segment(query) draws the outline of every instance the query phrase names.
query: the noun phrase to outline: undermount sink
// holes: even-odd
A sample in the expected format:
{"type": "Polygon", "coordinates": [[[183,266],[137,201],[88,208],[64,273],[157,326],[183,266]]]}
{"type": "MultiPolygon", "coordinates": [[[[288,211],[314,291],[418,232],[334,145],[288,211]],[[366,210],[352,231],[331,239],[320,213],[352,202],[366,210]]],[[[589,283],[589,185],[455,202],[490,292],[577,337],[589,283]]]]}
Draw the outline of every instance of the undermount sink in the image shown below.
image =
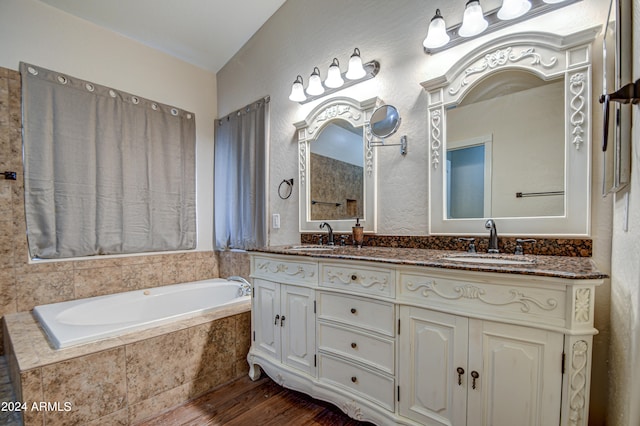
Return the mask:
{"type": "Polygon", "coordinates": [[[336,248],[336,246],[322,245],[293,245],[295,246],[288,247],[287,250],[296,251],[330,251],[336,248]]]}
{"type": "Polygon", "coordinates": [[[528,259],[522,259],[497,257],[489,256],[473,256],[453,255],[451,256],[447,256],[442,258],[443,260],[468,263],[488,264],[511,265],[522,265],[533,264],[535,261],[528,259]]]}

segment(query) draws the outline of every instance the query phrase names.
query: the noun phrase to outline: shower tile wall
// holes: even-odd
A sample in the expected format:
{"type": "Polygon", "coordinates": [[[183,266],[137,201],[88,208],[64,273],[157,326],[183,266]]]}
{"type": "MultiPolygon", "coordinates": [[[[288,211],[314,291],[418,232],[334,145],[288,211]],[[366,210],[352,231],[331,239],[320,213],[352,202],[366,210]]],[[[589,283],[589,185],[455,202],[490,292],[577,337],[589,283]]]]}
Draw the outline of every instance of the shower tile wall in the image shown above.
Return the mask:
{"type": "MultiPolygon", "coordinates": [[[[20,74],[16,71],[0,67],[0,171],[16,171],[17,181],[0,179],[0,317],[10,313],[30,310],[37,305],[137,289],[221,276],[238,275],[248,276],[249,266],[243,266],[242,254],[228,254],[224,259],[229,262],[223,275],[219,274],[218,259],[215,252],[195,252],[174,254],[146,255],[119,258],[32,264],[28,263],[24,210],[21,126],[21,115],[20,74]],[[239,262],[235,261],[236,256],[240,258],[239,262]]],[[[4,353],[3,340],[0,334],[0,354],[4,353]]]]}

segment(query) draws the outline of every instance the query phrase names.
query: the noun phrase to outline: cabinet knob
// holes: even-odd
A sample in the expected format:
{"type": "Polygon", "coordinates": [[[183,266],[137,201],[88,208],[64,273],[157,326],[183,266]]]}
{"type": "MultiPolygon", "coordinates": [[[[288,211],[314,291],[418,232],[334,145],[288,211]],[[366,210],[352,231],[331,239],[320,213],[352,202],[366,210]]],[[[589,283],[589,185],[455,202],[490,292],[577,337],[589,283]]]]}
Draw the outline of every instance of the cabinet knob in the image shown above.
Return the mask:
{"type": "Polygon", "coordinates": [[[355,383],[357,382],[357,378],[356,376],[352,376],[351,379],[352,382],[355,383]]]}
{"type": "Polygon", "coordinates": [[[356,314],[357,312],[356,308],[351,308],[350,311],[352,314],[356,314]]]}
{"type": "Polygon", "coordinates": [[[358,277],[356,274],[352,274],[351,276],[351,280],[354,281],[356,281],[358,277]]]}
{"type": "Polygon", "coordinates": [[[351,348],[356,349],[357,347],[357,343],[353,342],[351,344],[351,348]]]}
{"type": "Polygon", "coordinates": [[[465,372],[465,371],[462,367],[458,367],[456,371],[457,371],[458,377],[458,385],[462,385],[462,376],[465,372]]]}
{"type": "Polygon", "coordinates": [[[473,371],[471,372],[472,382],[472,389],[476,390],[476,379],[480,378],[479,377],[479,373],[477,371],[473,371]]]}

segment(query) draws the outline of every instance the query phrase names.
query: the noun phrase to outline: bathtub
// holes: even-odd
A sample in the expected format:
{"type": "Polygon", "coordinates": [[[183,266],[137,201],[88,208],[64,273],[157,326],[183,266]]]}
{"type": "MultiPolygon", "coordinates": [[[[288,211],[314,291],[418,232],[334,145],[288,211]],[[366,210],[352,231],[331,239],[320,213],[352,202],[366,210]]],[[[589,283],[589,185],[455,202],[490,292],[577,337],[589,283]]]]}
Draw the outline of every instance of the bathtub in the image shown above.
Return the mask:
{"type": "Polygon", "coordinates": [[[54,348],[60,349],[152,327],[173,321],[213,311],[218,308],[248,302],[250,298],[244,286],[238,281],[218,278],[108,295],[38,306],[32,310],[54,348]]]}

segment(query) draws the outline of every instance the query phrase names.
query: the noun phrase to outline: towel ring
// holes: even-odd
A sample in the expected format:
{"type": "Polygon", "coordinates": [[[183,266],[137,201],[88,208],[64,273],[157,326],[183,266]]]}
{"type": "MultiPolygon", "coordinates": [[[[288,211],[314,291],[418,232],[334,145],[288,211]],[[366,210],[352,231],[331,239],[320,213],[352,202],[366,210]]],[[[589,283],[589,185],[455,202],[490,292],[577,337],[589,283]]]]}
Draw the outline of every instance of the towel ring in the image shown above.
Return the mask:
{"type": "Polygon", "coordinates": [[[291,196],[293,189],[293,185],[294,179],[292,178],[290,179],[286,179],[281,182],[278,188],[278,194],[281,199],[287,199],[291,196]],[[285,189],[285,195],[282,194],[282,185],[285,184],[288,186],[285,189]]]}

